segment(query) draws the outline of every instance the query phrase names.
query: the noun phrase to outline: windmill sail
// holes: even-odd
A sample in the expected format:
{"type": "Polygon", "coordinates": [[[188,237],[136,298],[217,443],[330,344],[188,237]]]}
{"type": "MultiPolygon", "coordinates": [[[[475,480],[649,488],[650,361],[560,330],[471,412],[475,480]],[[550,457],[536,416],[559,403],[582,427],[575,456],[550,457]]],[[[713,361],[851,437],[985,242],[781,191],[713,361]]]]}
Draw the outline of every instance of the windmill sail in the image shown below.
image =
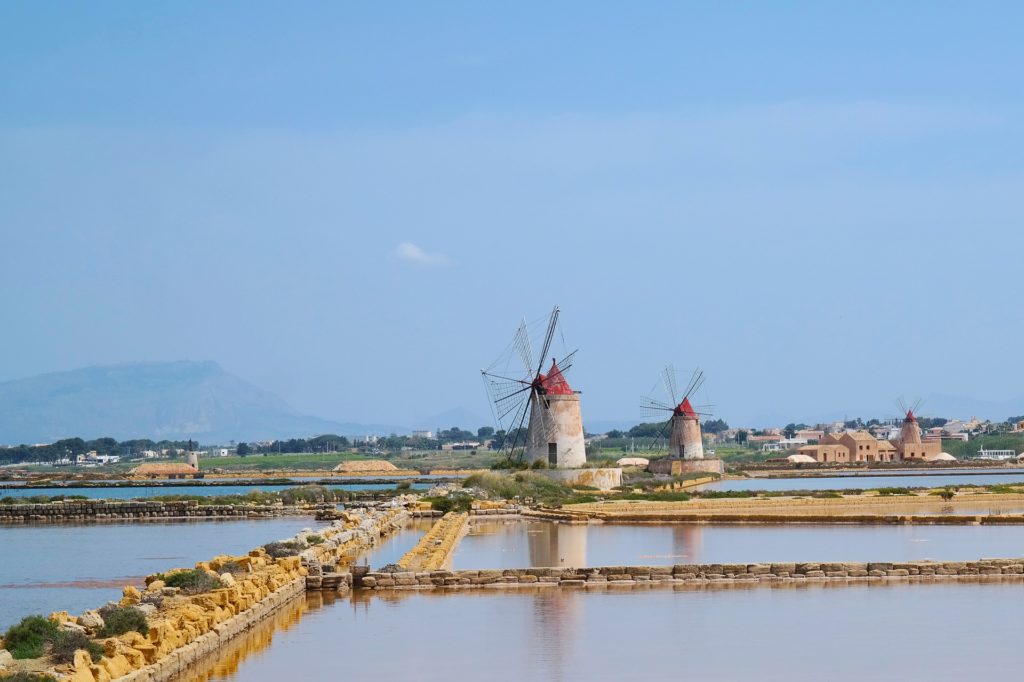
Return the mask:
{"type": "Polygon", "coordinates": [[[703,439],[701,429],[700,417],[708,414],[695,408],[691,400],[704,383],[704,372],[698,369],[693,372],[681,397],[677,393],[677,386],[675,378],[675,369],[669,364],[662,373],[661,397],[646,396],[641,399],[641,410],[648,416],[660,416],[667,419],[665,426],[669,433],[669,457],[687,459],[704,459],[703,439]]]}
{"type": "Polygon", "coordinates": [[[509,460],[521,461],[524,456],[529,463],[540,461],[551,467],[579,467],[585,462],[585,449],[578,393],[571,388],[567,376],[575,358],[575,351],[564,356],[561,364],[553,357],[546,374],[544,370],[556,333],[560,311],[556,306],[550,314],[541,340],[539,357],[533,356],[528,323],[524,321],[517,330],[505,354],[482,372],[497,427],[505,436],[502,448],[509,460]]]}

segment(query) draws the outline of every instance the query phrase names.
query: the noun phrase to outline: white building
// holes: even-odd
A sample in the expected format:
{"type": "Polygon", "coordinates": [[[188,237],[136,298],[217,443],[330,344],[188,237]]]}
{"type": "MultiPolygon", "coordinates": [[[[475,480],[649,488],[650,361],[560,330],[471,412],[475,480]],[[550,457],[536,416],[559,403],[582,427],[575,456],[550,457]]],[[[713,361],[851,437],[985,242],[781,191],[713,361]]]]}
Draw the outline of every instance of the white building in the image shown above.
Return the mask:
{"type": "Polygon", "coordinates": [[[785,438],[775,442],[767,442],[762,444],[761,448],[761,452],[780,452],[792,449],[796,449],[809,443],[806,438],[785,438]]]}
{"type": "Polygon", "coordinates": [[[434,432],[431,430],[414,430],[411,435],[414,438],[434,439],[434,432]]]}

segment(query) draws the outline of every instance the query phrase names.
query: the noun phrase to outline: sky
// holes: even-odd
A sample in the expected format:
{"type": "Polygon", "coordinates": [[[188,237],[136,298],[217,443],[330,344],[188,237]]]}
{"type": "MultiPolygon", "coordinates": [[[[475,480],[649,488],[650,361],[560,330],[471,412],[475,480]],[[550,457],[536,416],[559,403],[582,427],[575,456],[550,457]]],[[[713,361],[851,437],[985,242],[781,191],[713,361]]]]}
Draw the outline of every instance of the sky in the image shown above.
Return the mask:
{"type": "Polygon", "coordinates": [[[158,360],[211,360],[284,398],[302,412],[336,420],[404,424],[456,407],[489,414],[479,370],[500,355],[522,318],[537,319],[559,304],[566,344],[580,350],[570,381],[583,392],[584,420],[640,420],[639,402],[667,363],[704,369],[716,416],[746,424],[858,415],[896,416],[895,399],[944,395],[1024,406],[1020,374],[1024,119],[1022,4],[1007,2],[549,3],[263,3],[11,2],[0,3],[0,381],[89,365],[158,360]]]}

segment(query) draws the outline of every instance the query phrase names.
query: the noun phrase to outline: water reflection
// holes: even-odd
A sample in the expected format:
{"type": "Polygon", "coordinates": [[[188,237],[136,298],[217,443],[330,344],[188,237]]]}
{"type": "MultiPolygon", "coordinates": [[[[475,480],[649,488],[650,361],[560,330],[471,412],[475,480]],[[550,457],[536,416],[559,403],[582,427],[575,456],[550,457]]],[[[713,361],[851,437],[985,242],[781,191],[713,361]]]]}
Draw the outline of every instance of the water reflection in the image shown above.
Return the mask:
{"type": "Polygon", "coordinates": [[[267,682],[285,679],[449,680],[542,680],[669,679],[681,677],[699,680],[951,680],[992,678],[1015,665],[1019,599],[1024,598],[1024,584],[1004,580],[973,583],[820,585],[736,586],[697,589],[684,585],[630,590],[564,590],[545,588],[493,591],[361,593],[349,598],[311,595],[234,642],[203,668],[178,677],[174,682],[267,682]],[[842,613],[843,636],[820,624],[833,621],[842,613]]]}
{"type": "Polygon", "coordinates": [[[586,565],[587,532],[586,525],[550,524],[534,524],[527,529],[530,565],[548,567],[578,567],[586,565]]]}
{"type": "Polygon", "coordinates": [[[456,569],[478,569],[562,566],[579,567],[630,565],[669,565],[681,563],[735,563],[813,561],[905,561],[926,559],[949,560],[972,560],[984,557],[1019,557],[1024,543],[1024,526],[963,526],[820,524],[740,525],[736,524],[576,525],[529,521],[475,522],[455,551],[451,565],[456,569]]]}

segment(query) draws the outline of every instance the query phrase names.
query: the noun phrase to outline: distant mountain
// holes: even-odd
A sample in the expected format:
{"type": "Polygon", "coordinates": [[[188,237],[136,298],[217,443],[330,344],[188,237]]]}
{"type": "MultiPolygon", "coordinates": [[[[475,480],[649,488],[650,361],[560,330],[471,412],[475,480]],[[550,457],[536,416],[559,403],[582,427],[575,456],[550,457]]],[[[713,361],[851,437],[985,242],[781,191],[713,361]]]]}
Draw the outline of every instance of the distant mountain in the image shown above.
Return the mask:
{"type": "Polygon", "coordinates": [[[177,361],[90,367],[0,383],[0,443],[12,444],[50,442],[67,437],[91,438],[109,436],[120,440],[132,438],[172,439],[193,438],[205,444],[242,440],[303,437],[327,433],[342,435],[378,434],[407,431],[400,427],[335,422],[298,413],[281,398],[221,369],[215,362],[177,361]]]}

